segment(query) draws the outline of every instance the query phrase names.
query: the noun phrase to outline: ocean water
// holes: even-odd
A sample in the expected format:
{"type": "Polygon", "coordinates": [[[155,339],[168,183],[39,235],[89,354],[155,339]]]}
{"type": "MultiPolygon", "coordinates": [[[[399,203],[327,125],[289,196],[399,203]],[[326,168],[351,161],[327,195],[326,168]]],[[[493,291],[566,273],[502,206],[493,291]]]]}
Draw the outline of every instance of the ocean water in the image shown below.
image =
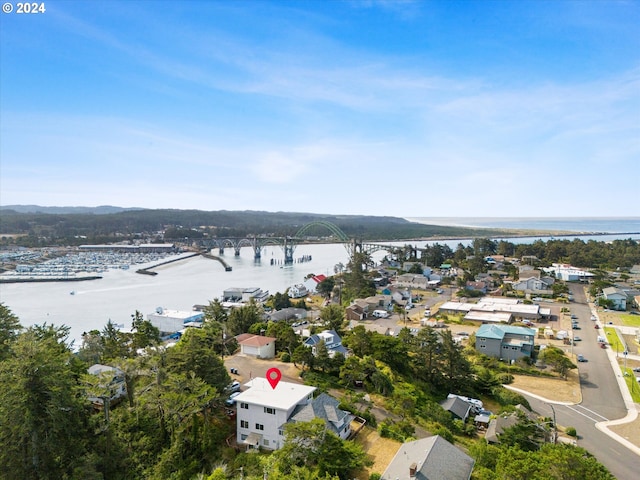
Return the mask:
{"type": "Polygon", "coordinates": [[[640,217],[413,217],[406,220],[433,225],[474,227],[504,229],[517,229],[584,233],[640,233],[640,217]]]}

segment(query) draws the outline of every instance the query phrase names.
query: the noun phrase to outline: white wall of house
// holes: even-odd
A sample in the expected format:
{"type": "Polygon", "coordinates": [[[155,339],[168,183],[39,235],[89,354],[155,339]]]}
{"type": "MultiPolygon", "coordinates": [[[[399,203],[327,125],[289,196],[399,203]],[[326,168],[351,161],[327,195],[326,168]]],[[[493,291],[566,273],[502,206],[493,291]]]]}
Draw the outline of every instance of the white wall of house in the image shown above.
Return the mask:
{"type": "Polygon", "coordinates": [[[260,436],[260,447],[272,450],[276,450],[282,446],[284,439],[283,433],[279,428],[288,421],[297,405],[305,405],[312,400],[315,387],[280,381],[275,389],[271,387],[265,378],[255,378],[246,384],[249,388],[236,397],[237,417],[237,443],[242,444],[252,433],[260,436]]]}

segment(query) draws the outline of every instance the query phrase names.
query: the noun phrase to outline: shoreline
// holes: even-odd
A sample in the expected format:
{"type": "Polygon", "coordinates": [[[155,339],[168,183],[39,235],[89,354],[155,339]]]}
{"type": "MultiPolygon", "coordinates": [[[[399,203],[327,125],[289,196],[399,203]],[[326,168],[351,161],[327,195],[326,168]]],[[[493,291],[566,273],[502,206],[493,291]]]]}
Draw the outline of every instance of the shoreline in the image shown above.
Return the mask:
{"type": "Polygon", "coordinates": [[[57,282],[73,282],[95,280],[102,279],[104,276],[94,275],[92,276],[88,276],[72,278],[66,277],[56,277],[52,276],[48,278],[47,276],[39,277],[14,278],[4,277],[0,277],[0,283],[34,283],[57,282]]]}

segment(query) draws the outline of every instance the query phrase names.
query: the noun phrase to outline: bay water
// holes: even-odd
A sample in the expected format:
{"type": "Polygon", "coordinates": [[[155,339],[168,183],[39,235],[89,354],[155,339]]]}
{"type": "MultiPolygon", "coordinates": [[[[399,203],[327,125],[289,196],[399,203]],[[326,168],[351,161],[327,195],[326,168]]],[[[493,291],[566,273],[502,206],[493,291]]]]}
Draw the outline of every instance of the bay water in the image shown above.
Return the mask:
{"type": "MultiPolygon", "coordinates": [[[[102,279],[92,281],[0,284],[0,300],[17,315],[23,326],[45,323],[70,326],[72,337],[78,346],[83,332],[95,329],[102,330],[108,321],[130,327],[132,314],[137,310],[146,316],[158,307],[174,310],[192,310],[194,305],[205,304],[216,298],[222,298],[223,290],[233,287],[258,287],[271,293],[284,292],[288,287],[302,282],[308,274],[334,275],[336,265],[349,263],[348,252],[343,244],[303,244],[296,247],[294,257],[311,256],[311,261],[285,266],[271,264],[271,259],[280,264],[284,256],[282,249],[275,246],[264,247],[261,262],[254,261],[252,248],[242,248],[236,257],[231,249],[227,249],[223,257],[233,270],[226,271],[220,262],[197,256],[155,268],[156,276],[136,274],[134,269],[146,266],[141,264],[128,270],[116,270],[105,272],[102,279]]],[[[472,239],[454,239],[454,240],[386,242],[379,243],[399,245],[410,243],[419,247],[435,243],[446,244],[454,250],[459,243],[468,245],[472,239]]],[[[580,235],[565,237],[608,241],[624,238],[640,239],[640,235],[611,234],[607,235],[580,235]]],[[[507,239],[514,243],[530,243],[538,239],[547,240],[552,237],[528,237],[507,239]]],[[[373,255],[375,261],[380,261],[386,252],[378,252],[373,255]]],[[[584,231],[595,232],[599,230],[587,229],[584,231]]]]}

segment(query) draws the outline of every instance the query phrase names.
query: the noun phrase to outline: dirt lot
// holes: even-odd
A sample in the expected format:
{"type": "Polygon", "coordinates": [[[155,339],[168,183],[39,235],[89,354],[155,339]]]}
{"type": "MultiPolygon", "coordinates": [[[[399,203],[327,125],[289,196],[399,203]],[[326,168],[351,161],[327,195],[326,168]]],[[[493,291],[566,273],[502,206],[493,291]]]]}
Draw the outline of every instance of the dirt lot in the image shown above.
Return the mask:
{"type": "Polygon", "coordinates": [[[607,427],[612,431],[639,447],[640,447],[640,416],[633,422],[620,425],[607,427]]]}
{"type": "Polygon", "coordinates": [[[374,462],[372,466],[367,468],[358,476],[358,480],[368,480],[371,473],[383,473],[396,454],[401,445],[399,442],[386,438],[382,438],[374,428],[366,427],[356,436],[355,441],[361,444],[369,456],[374,462]]]}
{"type": "Polygon", "coordinates": [[[514,375],[514,382],[510,385],[512,386],[553,401],[562,402],[580,403],[582,399],[578,372],[573,370],[569,372],[567,380],[541,377],[535,377],[520,375],[514,375]]]}
{"type": "Polygon", "coordinates": [[[230,374],[233,380],[237,380],[242,384],[248,382],[251,378],[260,377],[266,378],[266,372],[269,368],[276,367],[282,372],[282,381],[297,383],[304,383],[300,377],[300,370],[291,363],[284,363],[275,359],[264,360],[238,353],[232,356],[225,357],[224,363],[228,370],[232,368],[238,369],[238,374],[230,374]]]}

